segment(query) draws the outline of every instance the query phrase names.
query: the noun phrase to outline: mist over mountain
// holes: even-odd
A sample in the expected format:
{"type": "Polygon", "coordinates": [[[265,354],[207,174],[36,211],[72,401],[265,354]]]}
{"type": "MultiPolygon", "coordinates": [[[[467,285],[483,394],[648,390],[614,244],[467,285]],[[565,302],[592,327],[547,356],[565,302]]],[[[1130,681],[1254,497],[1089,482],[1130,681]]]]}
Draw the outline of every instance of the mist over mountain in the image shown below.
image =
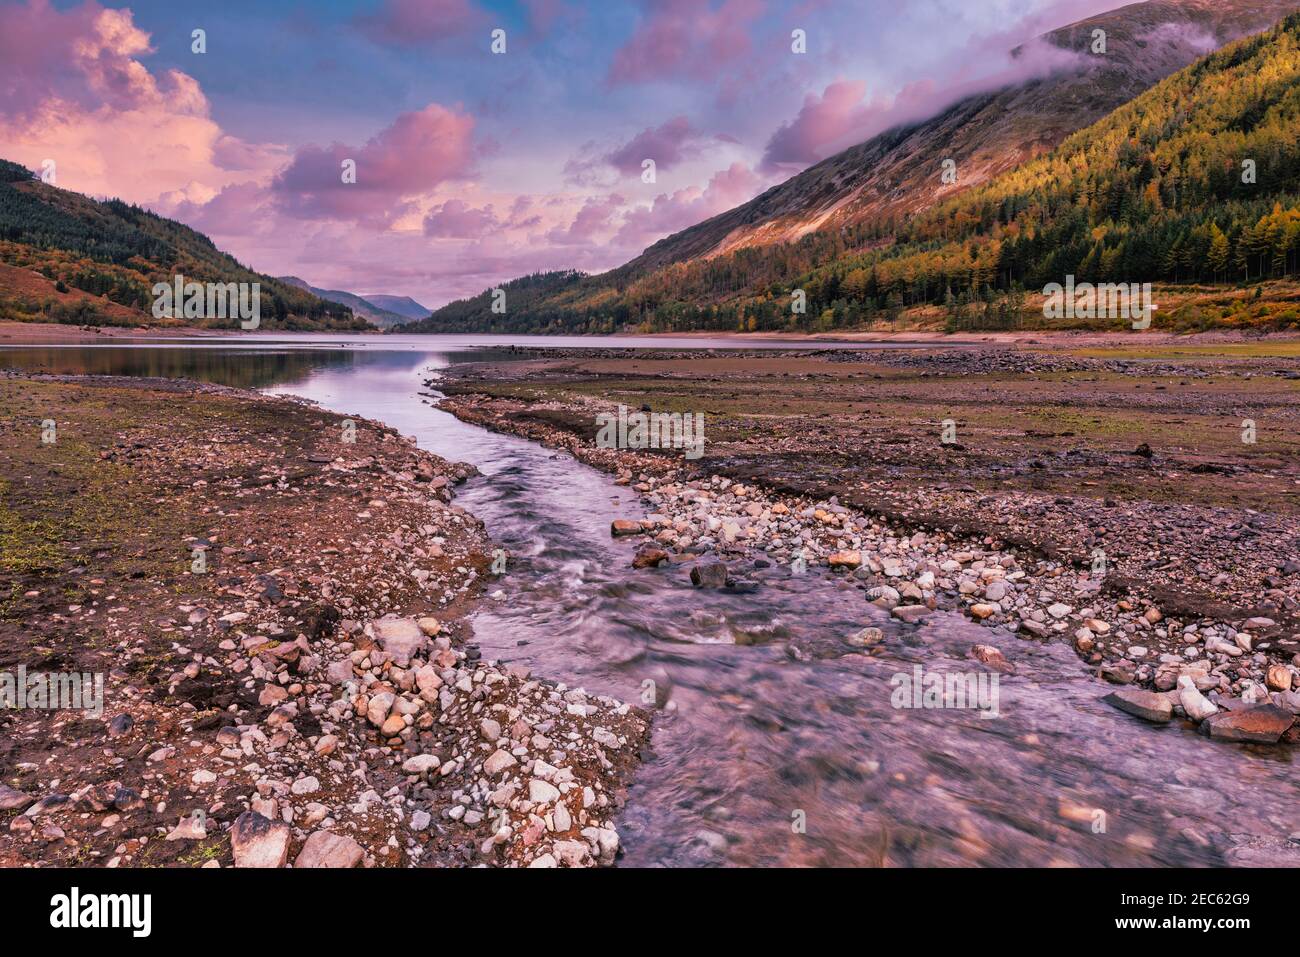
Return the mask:
{"type": "Polygon", "coordinates": [[[810,268],[838,260],[855,249],[888,243],[902,224],[939,203],[991,181],[1051,151],[1073,133],[1100,120],[1167,77],[1228,42],[1263,30],[1300,6],[1295,0],[1151,0],[1116,9],[1051,31],[1013,51],[1013,60],[1025,62],[1025,74],[1004,87],[966,95],[928,119],[897,126],[816,164],[752,200],[655,243],[626,265],[597,276],[556,273],[549,296],[530,296],[525,310],[512,303],[512,321],[491,314],[488,293],[447,305],[418,327],[432,330],[577,328],[602,332],[673,312],[672,303],[687,296],[676,269],[695,266],[717,274],[688,288],[701,305],[743,300],[810,268]],[[1104,53],[1094,52],[1098,31],[1104,31],[1104,53]],[[942,177],[948,159],[956,182],[942,177]]]}

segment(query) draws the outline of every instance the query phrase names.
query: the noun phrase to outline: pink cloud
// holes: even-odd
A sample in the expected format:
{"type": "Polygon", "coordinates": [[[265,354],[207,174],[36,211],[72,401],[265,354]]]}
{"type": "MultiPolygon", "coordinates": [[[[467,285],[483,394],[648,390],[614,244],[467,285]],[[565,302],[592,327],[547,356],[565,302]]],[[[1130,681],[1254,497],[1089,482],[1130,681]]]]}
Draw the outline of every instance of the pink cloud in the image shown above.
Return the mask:
{"type": "Polygon", "coordinates": [[[224,133],[211,117],[207,100],[195,79],[176,69],[155,76],[137,59],[151,53],[150,36],[134,24],[131,11],[105,9],[92,1],[62,12],[43,0],[29,0],[28,4],[5,7],[0,40],[0,141],[5,157],[35,168],[48,159],[55,160],[58,185],[93,195],[114,196],[144,204],[205,202],[231,182],[266,175],[283,160],[284,152],[275,146],[250,144],[224,133]]]}
{"type": "Polygon", "coordinates": [[[467,0],[385,0],[378,11],[357,17],[356,23],[365,34],[378,42],[398,46],[422,46],[435,45],[463,37],[486,26],[487,21],[482,12],[467,0]]]}
{"type": "Polygon", "coordinates": [[[412,209],[404,200],[431,191],[445,181],[466,178],[472,171],[475,154],[473,142],[474,118],[432,103],[420,111],[402,114],[389,126],[359,148],[336,143],[326,147],[311,145],[299,148],[290,164],[277,174],[271,187],[285,212],[298,218],[330,217],[383,226],[412,209]],[[356,182],[343,182],[343,164],[348,159],[355,161],[356,182]]]}
{"type": "Polygon", "coordinates": [[[624,204],[624,198],[617,194],[610,194],[604,197],[589,197],[578,212],[568,227],[555,227],[545,235],[548,242],[558,245],[584,245],[596,242],[599,234],[608,231],[612,228],[614,218],[624,204]]]}
{"type": "Polygon", "coordinates": [[[649,5],[650,10],[633,35],[614,55],[606,80],[613,85],[686,77],[701,79],[713,79],[728,66],[748,56],[752,50],[747,26],[762,13],[762,0],[724,0],[716,10],[710,0],[658,0],[649,5]]]}
{"type": "Polygon", "coordinates": [[[763,168],[771,170],[788,165],[805,166],[823,157],[828,144],[838,141],[853,129],[860,128],[872,110],[861,102],[867,85],[859,81],[838,80],[828,85],[820,96],[812,93],[807,94],[802,107],[794,119],[780,127],[769,140],[763,160],[763,168]]]}
{"type": "Polygon", "coordinates": [[[432,209],[423,219],[423,231],[426,236],[438,238],[478,238],[498,227],[499,223],[490,205],[484,208],[473,208],[462,200],[451,199],[432,209]]]}
{"type": "Polygon", "coordinates": [[[839,79],[827,85],[821,95],[808,93],[798,114],[775,131],[768,142],[759,168],[765,172],[794,172],[849,147],[865,141],[890,128],[927,119],[966,97],[1002,88],[1064,69],[1077,69],[1084,61],[1080,55],[1035,38],[1012,51],[1004,49],[995,54],[986,39],[973,43],[945,76],[922,79],[905,85],[894,96],[866,96],[866,83],[839,79]]]}
{"type": "Polygon", "coordinates": [[[643,160],[653,159],[658,169],[668,170],[699,150],[694,145],[699,136],[685,116],[679,116],[665,122],[656,128],[647,128],[623,145],[607,155],[604,160],[625,175],[641,175],[643,160]]]}
{"type": "Polygon", "coordinates": [[[686,228],[753,198],[767,184],[744,163],[737,162],[715,174],[704,188],[689,187],[658,196],[650,206],[636,208],[626,214],[614,240],[617,245],[638,252],[665,236],[686,228]]]}

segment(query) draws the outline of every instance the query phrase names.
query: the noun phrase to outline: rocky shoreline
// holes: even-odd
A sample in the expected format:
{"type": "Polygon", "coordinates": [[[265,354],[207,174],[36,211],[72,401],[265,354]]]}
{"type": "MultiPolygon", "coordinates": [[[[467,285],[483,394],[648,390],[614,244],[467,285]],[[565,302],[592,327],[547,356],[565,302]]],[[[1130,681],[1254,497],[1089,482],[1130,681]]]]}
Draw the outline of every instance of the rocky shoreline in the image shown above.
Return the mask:
{"type": "Polygon", "coordinates": [[[453,488],[474,470],[435,457],[380,423],[335,415],[298,401],[179,381],[9,375],[0,379],[0,401],[12,424],[0,436],[14,469],[4,479],[0,527],[11,550],[0,569],[6,599],[0,619],[0,671],[103,674],[102,713],[47,709],[0,710],[0,866],[350,867],[355,866],[592,866],[613,864],[620,845],[613,821],[649,733],[648,713],[481,657],[465,617],[490,576],[490,542],[481,524],[453,502],[453,488]],[[38,441],[45,420],[57,422],[56,442],[38,441]]]}
{"type": "MultiPolygon", "coordinates": [[[[612,474],[639,493],[648,515],[639,523],[615,525],[612,532],[645,537],[634,564],[697,563],[692,577],[700,584],[744,588],[735,569],[755,563],[802,563],[853,579],[871,602],[905,623],[917,624],[938,609],[949,609],[1028,641],[1067,641],[1093,673],[1117,686],[1106,702],[1149,722],[1183,720],[1215,740],[1286,746],[1300,742],[1300,625],[1295,616],[1300,587],[1290,549],[1297,526],[1288,518],[1205,508],[1188,518],[1189,506],[1021,492],[1012,500],[939,480],[930,489],[883,480],[846,482],[841,471],[830,481],[800,485],[757,465],[752,441],[739,453],[726,421],[714,430],[722,439],[700,461],[687,461],[680,452],[595,448],[595,416],[614,407],[599,391],[628,403],[649,391],[644,354],[458,367],[449,378],[426,384],[447,393],[439,406],[467,422],[538,441],[612,474]],[[1219,590],[1220,601],[1203,601],[1181,582],[1206,579],[1219,590]],[[1155,554],[1158,573],[1136,563],[1155,554]],[[1109,543],[1128,539],[1144,547],[1115,548],[1109,543]]],[[[931,354],[888,354],[884,361],[929,375],[972,366],[980,355],[931,354]]],[[[994,356],[986,373],[1022,375],[1026,369],[1070,367],[1053,356],[994,356]]],[[[680,356],[655,355],[655,380],[673,379],[668,407],[679,411],[693,387],[679,383],[680,356]]],[[[734,367],[694,408],[709,408],[710,398],[736,382],[744,357],[728,356],[734,367]]],[[[865,647],[881,638],[871,627],[842,638],[846,646],[865,647]]],[[[763,380],[773,406],[786,397],[781,384],[763,380]]],[[[1184,376],[1187,369],[1161,367],[1140,374],[1184,376]]],[[[822,361],[840,364],[847,360],[837,352],[822,361]]]]}

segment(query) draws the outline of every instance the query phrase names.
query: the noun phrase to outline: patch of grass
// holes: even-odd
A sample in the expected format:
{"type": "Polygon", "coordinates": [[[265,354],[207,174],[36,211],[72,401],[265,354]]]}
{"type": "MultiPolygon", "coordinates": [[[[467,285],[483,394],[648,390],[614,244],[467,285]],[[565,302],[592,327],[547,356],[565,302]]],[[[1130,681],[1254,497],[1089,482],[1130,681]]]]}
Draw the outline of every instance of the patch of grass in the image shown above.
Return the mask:
{"type": "Polygon", "coordinates": [[[11,506],[11,488],[8,482],[0,480],[0,570],[16,574],[29,574],[58,569],[67,560],[64,548],[65,527],[51,517],[37,519],[25,518],[11,506]]]}

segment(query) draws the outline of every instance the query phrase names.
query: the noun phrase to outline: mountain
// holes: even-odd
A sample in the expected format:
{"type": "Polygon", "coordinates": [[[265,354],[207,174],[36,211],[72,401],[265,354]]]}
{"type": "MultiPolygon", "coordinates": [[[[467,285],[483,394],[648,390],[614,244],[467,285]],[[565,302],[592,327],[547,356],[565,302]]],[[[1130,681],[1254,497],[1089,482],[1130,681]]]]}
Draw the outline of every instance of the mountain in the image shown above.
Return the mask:
{"type": "MultiPolygon", "coordinates": [[[[1160,324],[1176,328],[1242,327],[1293,328],[1300,325],[1295,279],[1300,276],[1300,17],[1297,12],[1266,32],[1236,42],[1181,70],[1040,157],[926,209],[895,226],[886,240],[846,244],[842,231],[818,232],[789,245],[751,248],[669,267],[635,281],[623,296],[657,302],[652,328],[832,329],[850,327],[883,314],[892,321],[905,308],[943,306],[949,329],[1013,327],[1025,320],[1026,291],[1044,289],[1052,283],[1162,284],[1160,324]],[[1261,284],[1248,296],[1230,285],[1271,281],[1269,301],[1261,284]],[[790,306],[801,292],[808,309],[796,316],[790,306]]],[[[1084,312],[1084,326],[1116,323],[1084,312]]]]}
{"type": "MultiPolygon", "coordinates": [[[[889,131],[823,161],[741,206],[659,241],[623,269],[636,275],[675,262],[715,255],[750,246],[793,241],[813,231],[908,216],[961,189],[968,189],[1051,149],[1072,132],[1093,123],[1170,74],[1226,42],[1267,28],[1300,5],[1296,0],[1154,0],[1122,7],[1047,33],[1038,40],[1055,50],[1071,52],[1070,64],[1005,89],[969,96],[925,122],[889,131]],[[959,183],[944,187],[939,174],[940,158],[955,160],[959,183]],[[1106,54],[1091,54],[1094,29],[1106,31],[1106,54]]],[[[1023,46],[1012,52],[1016,60],[1029,56],[1023,46]]]]}
{"type": "Polygon", "coordinates": [[[511,306],[506,318],[491,314],[489,293],[443,307],[418,328],[423,330],[604,331],[632,324],[681,329],[696,321],[713,328],[734,327],[735,310],[725,305],[753,298],[821,264],[837,261],[856,250],[890,244],[899,226],[941,202],[979,186],[1052,150],[1071,134],[1100,119],[1213,48],[1268,27],[1300,5],[1296,0],[1152,0],[1130,5],[1054,30],[1012,53],[1020,60],[1054,51],[1055,69],[997,90],[970,95],[925,121],[892,129],[825,160],[742,205],[657,242],[630,263],[599,276],[576,275],[526,312],[511,306]],[[940,160],[956,161],[957,184],[942,184],[940,160]],[[1094,30],[1106,31],[1106,54],[1091,53],[1094,30]],[[707,272],[709,281],[684,281],[707,272]]]}
{"type": "Polygon", "coordinates": [[[360,330],[372,327],[345,307],[251,270],[217,248],[208,237],[180,223],[118,200],[99,201],[42,182],[23,166],[0,159],[0,319],[61,322],[82,325],[196,325],[213,328],[239,328],[239,319],[156,319],[152,316],[154,283],[171,282],[177,274],[197,283],[259,283],[261,328],[297,330],[360,330]]]}
{"type": "Polygon", "coordinates": [[[295,275],[278,277],[281,282],[303,289],[322,299],[349,307],[354,314],[362,317],[378,328],[387,328],[404,324],[409,321],[407,317],[379,306],[369,299],[345,291],[321,289],[313,286],[295,275]]]}
{"type": "Polygon", "coordinates": [[[380,308],[403,317],[408,320],[418,320],[426,317],[433,311],[407,296],[398,296],[374,294],[363,296],[369,302],[380,308]]]}

